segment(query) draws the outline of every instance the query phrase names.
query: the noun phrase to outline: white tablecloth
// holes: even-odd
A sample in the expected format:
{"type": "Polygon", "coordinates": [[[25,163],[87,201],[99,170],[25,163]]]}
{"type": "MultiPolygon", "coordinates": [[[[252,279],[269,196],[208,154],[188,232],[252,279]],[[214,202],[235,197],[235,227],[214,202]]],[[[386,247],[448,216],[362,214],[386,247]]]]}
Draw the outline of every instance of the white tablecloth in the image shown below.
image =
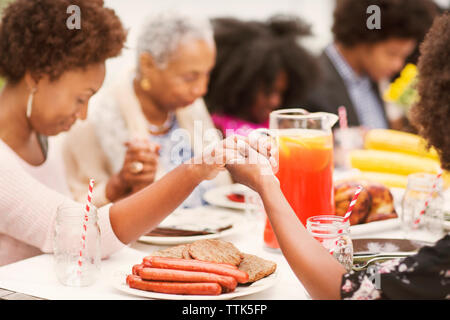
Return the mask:
{"type": "MultiPolygon", "coordinates": [[[[0,268],[0,288],[14,291],[46,299],[72,300],[85,299],[142,299],[140,297],[121,292],[112,286],[110,278],[111,274],[118,270],[129,268],[131,273],[131,266],[141,262],[143,257],[156,250],[168,246],[159,246],[137,242],[112,255],[109,259],[103,260],[101,266],[102,270],[99,280],[91,286],[79,288],[73,287],[66,287],[58,282],[53,268],[53,255],[45,254],[4,266],[0,268]]],[[[270,251],[264,247],[263,240],[264,216],[247,218],[248,223],[237,233],[222,238],[223,240],[232,242],[240,251],[253,254],[277,263],[278,279],[275,285],[263,291],[250,295],[241,297],[237,299],[264,300],[293,300],[310,299],[300,282],[292,271],[284,257],[280,252],[270,251]]],[[[403,236],[396,223],[390,223],[381,230],[372,227],[365,230],[359,230],[358,238],[362,236],[373,238],[402,238],[403,236]]],[[[437,239],[423,239],[425,240],[438,240],[437,239]]]]}
{"type": "MultiPolygon", "coordinates": [[[[128,247],[123,248],[101,263],[101,275],[94,285],[86,287],[67,287],[59,283],[54,272],[53,259],[52,254],[45,254],[0,267],[0,287],[9,290],[47,299],[71,300],[84,299],[140,299],[140,297],[127,294],[115,289],[111,284],[110,279],[111,273],[129,266],[131,272],[132,265],[141,262],[143,257],[156,250],[168,246],[160,246],[137,242],[128,247]]],[[[237,248],[243,252],[254,254],[277,263],[278,277],[275,285],[261,292],[241,297],[241,299],[259,300],[264,299],[274,299],[287,300],[308,299],[305,290],[292,271],[281,253],[268,251],[263,244],[262,234],[264,225],[261,218],[255,223],[249,223],[237,233],[222,238],[223,240],[232,242],[237,248]]]]}

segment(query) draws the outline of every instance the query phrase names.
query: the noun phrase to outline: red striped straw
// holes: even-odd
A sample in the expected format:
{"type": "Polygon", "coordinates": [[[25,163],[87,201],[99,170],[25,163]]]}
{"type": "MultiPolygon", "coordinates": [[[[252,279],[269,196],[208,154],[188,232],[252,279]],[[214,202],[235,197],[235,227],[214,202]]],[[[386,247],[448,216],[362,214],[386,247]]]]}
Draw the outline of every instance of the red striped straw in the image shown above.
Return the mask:
{"type": "MultiPolygon", "coordinates": [[[[359,185],[357,189],[353,196],[348,209],[345,215],[344,216],[343,223],[346,223],[349,219],[353,209],[357,201],[359,195],[363,189],[363,186],[359,185]]],[[[335,250],[335,248],[333,248],[329,250],[330,254],[333,254],[335,250]]],[[[343,230],[342,229],[338,231],[338,233],[342,233],[343,230]]],[[[337,245],[338,241],[336,239],[335,245],[337,245]]]]}
{"type": "MultiPolygon", "coordinates": [[[[90,179],[89,187],[88,189],[87,202],[85,206],[84,214],[83,225],[81,240],[81,247],[79,252],[79,256],[78,265],[80,269],[82,266],[82,260],[83,252],[86,247],[86,236],[87,230],[88,216],[90,212],[92,200],[92,197],[93,189],[95,181],[94,179],[90,179]]],[[[81,272],[79,269],[79,273],[81,272]]]]}
{"type": "Polygon", "coordinates": [[[344,218],[343,222],[345,223],[348,221],[354,207],[357,201],[359,195],[363,189],[363,187],[359,185],[353,197],[352,201],[351,201],[348,209],[345,215],[344,214],[344,218]]]}
{"type": "Polygon", "coordinates": [[[421,219],[421,218],[425,213],[429,206],[429,204],[433,198],[433,194],[435,193],[437,186],[438,183],[443,173],[442,167],[441,169],[440,167],[436,176],[434,184],[433,184],[431,192],[428,198],[425,202],[424,207],[419,214],[418,218],[414,221],[414,226],[413,226],[415,229],[418,228],[418,224],[420,223],[421,219]]]}
{"type": "Polygon", "coordinates": [[[348,128],[347,118],[347,114],[345,106],[340,106],[338,109],[339,120],[340,128],[341,129],[343,130],[348,128]]]}

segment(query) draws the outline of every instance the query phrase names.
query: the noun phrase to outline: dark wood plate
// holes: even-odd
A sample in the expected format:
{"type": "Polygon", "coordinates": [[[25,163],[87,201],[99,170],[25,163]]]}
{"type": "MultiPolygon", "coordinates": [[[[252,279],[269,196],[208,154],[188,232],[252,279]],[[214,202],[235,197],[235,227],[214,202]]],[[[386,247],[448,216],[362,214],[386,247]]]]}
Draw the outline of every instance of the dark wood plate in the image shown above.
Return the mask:
{"type": "Polygon", "coordinates": [[[353,242],[354,254],[370,253],[374,254],[378,253],[391,252],[406,252],[417,251],[421,248],[425,246],[432,246],[433,243],[421,241],[404,239],[395,239],[373,238],[361,238],[359,239],[353,239],[352,242],[353,242]]]}

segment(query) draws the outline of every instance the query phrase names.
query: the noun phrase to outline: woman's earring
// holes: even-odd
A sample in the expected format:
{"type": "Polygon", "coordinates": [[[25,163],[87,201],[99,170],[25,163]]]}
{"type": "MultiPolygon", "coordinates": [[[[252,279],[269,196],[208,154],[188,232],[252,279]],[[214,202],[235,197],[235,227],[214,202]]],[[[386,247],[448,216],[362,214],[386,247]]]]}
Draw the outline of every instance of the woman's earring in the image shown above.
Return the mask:
{"type": "Polygon", "coordinates": [[[33,88],[28,98],[27,104],[26,115],[28,119],[30,119],[32,111],[32,106],[34,94],[36,92],[36,88],[33,88]]]}
{"type": "Polygon", "coordinates": [[[144,78],[140,81],[140,84],[141,88],[145,91],[149,91],[151,87],[151,84],[149,80],[150,79],[144,78]]]}

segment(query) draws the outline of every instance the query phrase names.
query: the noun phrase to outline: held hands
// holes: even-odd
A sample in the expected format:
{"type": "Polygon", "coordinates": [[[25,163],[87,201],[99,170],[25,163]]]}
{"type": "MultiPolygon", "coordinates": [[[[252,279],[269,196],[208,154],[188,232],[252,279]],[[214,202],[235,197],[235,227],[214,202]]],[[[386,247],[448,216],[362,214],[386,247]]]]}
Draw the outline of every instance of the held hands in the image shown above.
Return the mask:
{"type": "Polygon", "coordinates": [[[212,179],[216,177],[219,172],[228,169],[235,181],[248,186],[253,189],[257,190],[263,178],[266,177],[276,179],[273,172],[277,167],[276,156],[274,148],[270,140],[266,137],[259,135],[252,135],[245,137],[237,135],[233,135],[219,142],[209,146],[205,149],[201,155],[190,160],[190,162],[197,166],[201,172],[203,179],[212,179]]]}
{"type": "Polygon", "coordinates": [[[159,145],[151,143],[149,140],[135,138],[125,143],[127,150],[125,157],[124,163],[120,172],[113,176],[108,183],[107,190],[107,196],[112,202],[132,193],[134,193],[142,189],[148,185],[154,182],[157,169],[159,145]]]}
{"type": "Polygon", "coordinates": [[[274,143],[267,137],[262,136],[255,133],[254,135],[250,133],[247,144],[238,141],[238,147],[240,154],[244,155],[245,162],[241,159],[232,161],[226,167],[232,176],[234,181],[245,185],[259,193],[264,184],[268,182],[274,182],[279,185],[279,182],[275,175],[278,169],[278,155],[274,143]]]}

